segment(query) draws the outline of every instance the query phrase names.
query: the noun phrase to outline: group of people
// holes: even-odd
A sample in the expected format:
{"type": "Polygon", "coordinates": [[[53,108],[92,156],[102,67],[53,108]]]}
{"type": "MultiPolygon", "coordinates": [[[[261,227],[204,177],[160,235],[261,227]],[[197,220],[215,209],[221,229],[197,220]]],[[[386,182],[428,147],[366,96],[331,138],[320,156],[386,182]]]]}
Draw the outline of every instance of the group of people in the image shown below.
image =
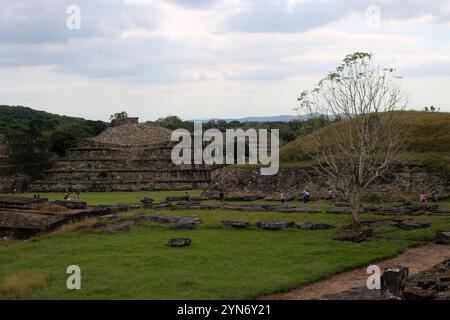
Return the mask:
{"type": "MultiPolygon", "coordinates": [[[[419,202],[424,203],[426,203],[428,199],[428,197],[425,191],[422,191],[419,196],[419,202]]],[[[431,199],[433,203],[436,203],[438,200],[438,196],[436,191],[434,189],[431,194],[431,199]]]]}
{"type": "Polygon", "coordinates": [[[72,192],[74,193],[68,192],[67,191],[64,195],[64,200],[80,200],[81,196],[80,192],[78,191],[76,192],[72,192]]]}
{"type": "Polygon", "coordinates": [[[39,193],[35,193],[32,195],[33,199],[39,199],[40,198],[40,194],[39,193]]]}

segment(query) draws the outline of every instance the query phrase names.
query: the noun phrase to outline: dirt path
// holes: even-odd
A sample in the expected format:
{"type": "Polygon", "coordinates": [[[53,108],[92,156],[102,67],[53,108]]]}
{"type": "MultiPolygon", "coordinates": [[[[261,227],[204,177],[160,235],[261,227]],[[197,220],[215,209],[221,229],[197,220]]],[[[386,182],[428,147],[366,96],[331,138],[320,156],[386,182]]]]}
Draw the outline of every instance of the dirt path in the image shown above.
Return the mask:
{"type": "MultiPolygon", "coordinates": [[[[263,300],[301,300],[316,299],[325,294],[333,294],[356,287],[365,286],[368,275],[366,272],[367,266],[365,267],[356,269],[335,275],[331,277],[293,290],[289,292],[276,294],[260,297],[263,300]]],[[[432,268],[435,265],[450,257],[450,245],[438,245],[430,243],[419,247],[407,249],[405,252],[393,258],[375,263],[383,270],[384,268],[396,265],[403,265],[408,266],[410,275],[432,268]]]]}

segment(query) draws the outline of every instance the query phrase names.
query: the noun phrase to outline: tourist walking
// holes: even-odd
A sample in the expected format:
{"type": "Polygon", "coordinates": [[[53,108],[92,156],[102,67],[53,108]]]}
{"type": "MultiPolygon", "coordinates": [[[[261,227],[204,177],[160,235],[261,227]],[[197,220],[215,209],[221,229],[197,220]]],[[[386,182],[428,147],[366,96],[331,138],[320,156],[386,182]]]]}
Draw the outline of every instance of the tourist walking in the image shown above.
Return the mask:
{"type": "Polygon", "coordinates": [[[280,193],[280,201],[282,206],[284,206],[285,202],[285,197],[283,193],[280,193]]]}

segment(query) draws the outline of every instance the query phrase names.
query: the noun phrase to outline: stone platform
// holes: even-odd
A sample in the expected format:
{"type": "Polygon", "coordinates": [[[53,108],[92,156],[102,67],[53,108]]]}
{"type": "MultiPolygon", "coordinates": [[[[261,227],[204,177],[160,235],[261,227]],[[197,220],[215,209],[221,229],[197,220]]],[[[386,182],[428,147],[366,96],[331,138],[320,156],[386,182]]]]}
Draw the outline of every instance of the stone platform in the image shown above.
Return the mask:
{"type": "Polygon", "coordinates": [[[49,232],[63,225],[84,219],[92,217],[102,216],[143,206],[141,205],[127,205],[105,206],[88,206],[83,209],[70,209],[60,204],[49,202],[45,199],[37,199],[6,196],[0,196],[0,239],[26,239],[37,235],[41,233],[49,232]]]}
{"type": "Polygon", "coordinates": [[[171,151],[176,142],[170,142],[171,131],[151,123],[126,123],[115,127],[109,128],[97,137],[84,140],[78,147],[69,149],[65,156],[52,159],[51,164],[51,169],[43,171],[44,179],[39,179],[30,184],[29,191],[34,192],[65,192],[69,191],[92,192],[133,191],[184,190],[196,188],[206,188],[211,180],[215,170],[219,166],[195,165],[174,165],[171,158],[171,151]]]}

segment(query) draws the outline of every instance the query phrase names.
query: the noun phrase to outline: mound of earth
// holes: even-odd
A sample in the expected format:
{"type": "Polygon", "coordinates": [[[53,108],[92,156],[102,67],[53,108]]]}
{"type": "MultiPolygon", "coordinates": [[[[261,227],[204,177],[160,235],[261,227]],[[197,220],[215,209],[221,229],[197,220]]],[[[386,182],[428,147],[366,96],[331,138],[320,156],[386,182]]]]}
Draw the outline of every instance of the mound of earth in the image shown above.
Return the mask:
{"type": "Polygon", "coordinates": [[[162,144],[170,142],[171,130],[159,126],[152,123],[130,123],[122,125],[108,128],[99,135],[89,140],[103,144],[108,144],[130,146],[144,146],[162,144]]]}

